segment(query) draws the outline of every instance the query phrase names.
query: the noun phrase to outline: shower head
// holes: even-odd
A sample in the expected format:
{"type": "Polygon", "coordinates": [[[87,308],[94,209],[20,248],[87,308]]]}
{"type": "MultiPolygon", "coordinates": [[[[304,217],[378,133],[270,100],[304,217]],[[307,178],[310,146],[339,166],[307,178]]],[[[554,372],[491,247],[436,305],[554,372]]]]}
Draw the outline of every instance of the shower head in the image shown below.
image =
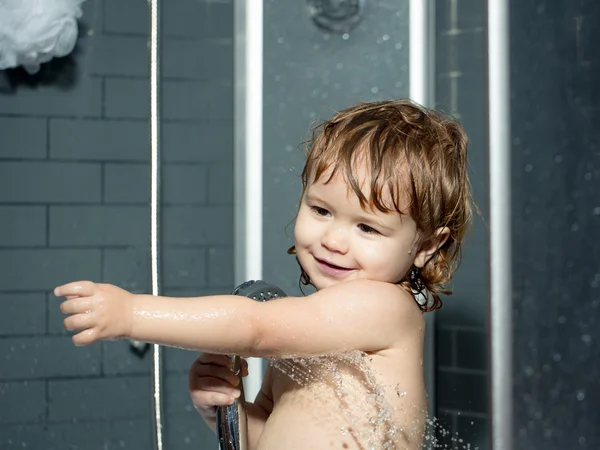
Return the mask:
{"type": "Polygon", "coordinates": [[[309,14],[312,20],[318,27],[327,32],[331,32],[343,34],[352,31],[360,22],[363,16],[366,4],[366,0],[307,0],[309,14]]]}
{"type": "MultiPolygon", "coordinates": [[[[217,435],[218,437],[220,450],[247,450],[248,446],[247,439],[247,420],[244,402],[244,396],[243,383],[239,383],[239,389],[242,391],[240,397],[228,406],[221,406],[217,408],[216,417],[217,435]]],[[[250,280],[236,287],[232,293],[234,295],[241,295],[259,301],[266,301],[280,297],[285,297],[286,295],[281,289],[271,284],[261,280],[250,280]]],[[[232,370],[236,375],[241,376],[242,366],[240,357],[232,354],[232,370]]]]}

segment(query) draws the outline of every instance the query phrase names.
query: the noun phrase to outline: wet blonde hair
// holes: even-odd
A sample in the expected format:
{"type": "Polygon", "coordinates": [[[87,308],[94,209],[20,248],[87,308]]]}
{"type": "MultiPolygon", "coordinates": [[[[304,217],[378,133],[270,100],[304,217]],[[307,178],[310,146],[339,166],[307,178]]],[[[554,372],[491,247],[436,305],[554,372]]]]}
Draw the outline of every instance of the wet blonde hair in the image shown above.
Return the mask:
{"type": "MultiPolygon", "coordinates": [[[[450,295],[451,291],[446,285],[460,263],[463,237],[472,220],[472,193],[467,171],[467,136],[458,121],[404,99],[358,104],[337,113],[330,119],[312,128],[311,138],[306,141],[306,161],[302,174],[302,198],[309,184],[327,175],[326,184],[336,173],[341,173],[358,198],[362,208],[376,209],[384,213],[395,212],[410,215],[417,225],[420,243],[431,239],[439,228],[446,227],[450,230],[448,238],[419,272],[430,301],[419,305],[423,311],[431,311],[442,307],[441,294],[450,295]],[[356,163],[365,162],[370,173],[370,179],[368,200],[362,191],[354,174],[356,163]],[[407,211],[402,211],[400,206],[409,197],[407,211]],[[391,199],[392,204],[385,204],[384,198],[391,199]]],[[[409,271],[398,283],[412,291],[415,287],[408,280],[409,271]]],[[[311,284],[308,275],[301,266],[301,284],[311,284]]],[[[295,247],[291,247],[287,253],[295,254],[295,247]]]]}

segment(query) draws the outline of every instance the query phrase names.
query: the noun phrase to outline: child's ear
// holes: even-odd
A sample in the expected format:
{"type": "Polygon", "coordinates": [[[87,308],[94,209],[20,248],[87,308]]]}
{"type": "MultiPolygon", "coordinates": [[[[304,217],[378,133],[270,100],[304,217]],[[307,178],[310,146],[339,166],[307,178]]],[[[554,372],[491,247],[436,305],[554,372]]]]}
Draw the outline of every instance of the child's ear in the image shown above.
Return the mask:
{"type": "Polygon", "coordinates": [[[446,227],[442,227],[437,229],[431,237],[425,241],[422,242],[420,248],[415,257],[414,262],[414,266],[421,268],[425,266],[426,264],[440,247],[446,242],[450,234],[450,229],[446,227]]]}

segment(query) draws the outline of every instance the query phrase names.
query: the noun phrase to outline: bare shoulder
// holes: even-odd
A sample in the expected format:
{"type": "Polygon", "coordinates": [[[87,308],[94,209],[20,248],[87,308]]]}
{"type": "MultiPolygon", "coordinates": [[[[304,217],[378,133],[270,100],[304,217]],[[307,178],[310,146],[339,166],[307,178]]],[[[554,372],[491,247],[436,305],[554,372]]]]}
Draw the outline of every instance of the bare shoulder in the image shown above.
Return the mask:
{"type": "Polygon", "coordinates": [[[355,307],[359,307],[359,304],[366,307],[370,313],[391,326],[401,326],[405,330],[413,327],[422,328],[423,320],[423,314],[414,297],[401,286],[385,282],[369,280],[353,280],[328,288],[338,290],[338,294],[353,303],[355,307]]]}

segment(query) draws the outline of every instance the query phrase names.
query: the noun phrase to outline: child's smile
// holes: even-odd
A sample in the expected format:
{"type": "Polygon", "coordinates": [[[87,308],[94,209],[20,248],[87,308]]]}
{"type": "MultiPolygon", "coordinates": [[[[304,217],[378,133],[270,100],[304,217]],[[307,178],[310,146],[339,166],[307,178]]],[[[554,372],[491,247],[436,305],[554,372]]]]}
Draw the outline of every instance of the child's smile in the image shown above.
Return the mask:
{"type": "Polygon", "coordinates": [[[317,261],[320,268],[322,272],[333,278],[337,278],[342,279],[352,272],[352,268],[343,267],[339,265],[336,265],[331,262],[315,257],[316,262],[317,261]]]}
{"type": "MultiPolygon", "coordinates": [[[[412,265],[417,245],[417,232],[416,225],[410,217],[395,212],[385,213],[375,210],[363,210],[357,197],[349,188],[344,178],[337,174],[326,183],[327,177],[310,184],[302,198],[295,228],[295,243],[298,260],[317,289],[354,279],[365,279],[395,283],[403,278],[412,265]]],[[[357,178],[364,180],[365,172],[357,167],[357,178]]]]}

